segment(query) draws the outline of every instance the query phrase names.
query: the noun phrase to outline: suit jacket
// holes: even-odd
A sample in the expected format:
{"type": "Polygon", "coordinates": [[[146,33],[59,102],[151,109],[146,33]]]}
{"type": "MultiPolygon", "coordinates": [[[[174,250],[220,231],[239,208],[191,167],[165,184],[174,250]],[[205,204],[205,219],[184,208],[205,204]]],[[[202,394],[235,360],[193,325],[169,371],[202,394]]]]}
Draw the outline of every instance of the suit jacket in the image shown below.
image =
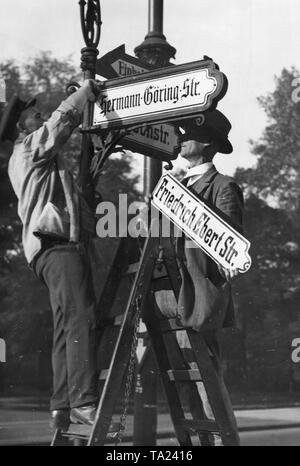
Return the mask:
{"type": "MultiPolygon", "coordinates": [[[[234,325],[234,309],[231,288],[230,284],[220,275],[216,263],[201,249],[197,247],[189,247],[189,240],[183,236],[177,240],[177,252],[182,280],[179,296],[177,312],[183,324],[198,331],[211,330],[234,325]]],[[[193,185],[189,188],[197,197],[203,201],[228,223],[240,232],[242,232],[243,195],[241,190],[232,178],[222,175],[213,167],[206,173],[193,185]]]]}

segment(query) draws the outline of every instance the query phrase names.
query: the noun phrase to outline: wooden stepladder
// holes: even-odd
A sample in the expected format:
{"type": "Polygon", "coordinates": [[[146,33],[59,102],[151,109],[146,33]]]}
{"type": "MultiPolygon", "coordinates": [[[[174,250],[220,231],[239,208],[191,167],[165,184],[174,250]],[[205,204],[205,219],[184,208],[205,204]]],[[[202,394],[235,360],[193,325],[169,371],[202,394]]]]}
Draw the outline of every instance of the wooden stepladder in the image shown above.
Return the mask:
{"type": "Polygon", "coordinates": [[[199,445],[212,445],[214,439],[220,439],[223,445],[239,445],[239,440],[228,394],[222,379],[216,368],[208,345],[206,332],[200,333],[183,327],[175,314],[170,318],[164,317],[156,303],[155,294],[162,290],[172,291],[176,300],[178,298],[181,280],[175,252],[175,243],[172,238],[154,238],[150,236],[145,240],[139,261],[129,265],[123,271],[121,265],[124,246],[121,241],[117,250],[100,299],[99,308],[101,312],[100,329],[102,333],[99,352],[99,359],[101,366],[99,381],[99,403],[94,425],[71,424],[67,432],[56,431],[51,445],[56,445],[79,444],[100,446],[108,443],[110,438],[120,439],[122,432],[130,395],[130,386],[133,377],[138,325],[141,316],[143,318],[156,359],[178,443],[183,446],[199,445]],[[125,379],[125,408],[119,422],[112,422],[114,412],[121,395],[122,384],[125,379]],[[206,393],[213,416],[205,416],[203,406],[202,392],[206,393]],[[184,334],[187,345],[181,348],[179,335],[184,334]],[[124,289],[129,293],[124,313],[124,289]],[[112,308],[118,309],[111,315],[112,308]]]}

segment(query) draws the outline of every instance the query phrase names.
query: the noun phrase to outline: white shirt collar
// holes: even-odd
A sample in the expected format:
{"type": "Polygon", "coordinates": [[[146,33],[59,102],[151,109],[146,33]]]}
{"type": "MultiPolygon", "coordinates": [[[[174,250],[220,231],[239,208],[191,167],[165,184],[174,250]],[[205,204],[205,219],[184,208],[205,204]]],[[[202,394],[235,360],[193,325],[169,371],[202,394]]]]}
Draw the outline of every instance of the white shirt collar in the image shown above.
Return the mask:
{"type": "Polygon", "coordinates": [[[197,181],[207,172],[213,167],[213,163],[211,162],[207,162],[202,164],[192,167],[188,169],[186,174],[183,179],[184,180],[188,178],[187,187],[191,186],[193,184],[197,181]]]}

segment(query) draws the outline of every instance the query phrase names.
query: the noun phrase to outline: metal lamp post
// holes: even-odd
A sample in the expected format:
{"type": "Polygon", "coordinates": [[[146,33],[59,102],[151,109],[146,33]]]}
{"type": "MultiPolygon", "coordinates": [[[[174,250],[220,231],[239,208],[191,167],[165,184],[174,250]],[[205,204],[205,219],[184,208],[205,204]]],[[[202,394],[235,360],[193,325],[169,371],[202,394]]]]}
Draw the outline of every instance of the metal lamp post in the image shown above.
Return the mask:
{"type": "MultiPolygon", "coordinates": [[[[100,0],[79,0],[81,24],[82,32],[86,47],[82,48],[81,53],[81,67],[84,79],[95,79],[96,69],[96,63],[99,52],[97,48],[100,40],[101,26],[101,15],[100,0]]],[[[83,134],[82,137],[81,160],[80,175],[79,183],[87,200],[89,201],[90,205],[94,205],[94,192],[89,171],[92,155],[93,157],[93,148],[89,134],[83,134]]],[[[90,103],[86,108],[83,115],[83,125],[84,127],[92,125],[93,105],[90,103]]]]}
{"type": "Polygon", "coordinates": [[[163,0],[148,0],[148,32],[143,42],[134,49],[135,53],[141,60],[158,68],[169,66],[171,57],[175,59],[176,49],[169,44],[166,40],[166,38],[163,33],[163,0]]]}

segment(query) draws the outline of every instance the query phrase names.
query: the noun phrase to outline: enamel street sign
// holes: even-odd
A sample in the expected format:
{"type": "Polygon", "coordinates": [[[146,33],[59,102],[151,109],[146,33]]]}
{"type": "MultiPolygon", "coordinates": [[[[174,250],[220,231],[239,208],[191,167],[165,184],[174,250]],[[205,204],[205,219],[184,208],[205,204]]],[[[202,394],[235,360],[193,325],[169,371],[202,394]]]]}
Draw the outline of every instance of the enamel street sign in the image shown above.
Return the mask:
{"type": "Polygon", "coordinates": [[[121,140],[120,144],[126,149],[143,154],[144,155],[168,161],[176,158],[178,154],[175,150],[178,145],[178,138],[174,126],[163,123],[155,125],[146,125],[137,127],[131,131],[121,140]]]}
{"type": "Polygon", "coordinates": [[[249,254],[250,242],[226,222],[170,174],[167,174],[162,176],[154,190],[153,195],[152,204],[165,215],[191,239],[198,246],[217,263],[227,269],[238,269],[243,273],[249,270],[251,263],[251,258],[249,254]]]}
{"type": "MultiPolygon", "coordinates": [[[[126,135],[120,142],[125,149],[162,160],[167,160],[175,159],[177,155],[176,149],[178,145],[178,138],[174,126],[165,123],[161,123],[157,125],[145,125],[137,127],[126,135]]],[[[110,78],[130,76],[145,72],[151,69],[150,65],[144,63],[140,60],[125,53],[125,45],[123,44],[97,60],[97,73],[106,78],[110,78]]]]}
{"type": "Polygon", "coordinates": [[[170,67],[104,82],[102,90],[98,99],[94,106],[94,113],[93,126],[83,130],[111,129],[148,123],[156,123],[160,121],[174,120],[192,116],[207,109],[216,104],[219,99],[223,97],[227,89],[227,81],[225,75],[219,71],[212,60],[204,60],[170,67]]]}
{"type": "Polygon", "coordinates": [[[96,67],[96,74],[104,77],[108,79],[119,77],[123,77],[130,76],[142,73],[148,71],[152,69],[151,65],[147,64],[136,58],[125,53],[125,46],[123,43],[122,45],[111,51],[106,54],[97,60],[96,67]]]}

